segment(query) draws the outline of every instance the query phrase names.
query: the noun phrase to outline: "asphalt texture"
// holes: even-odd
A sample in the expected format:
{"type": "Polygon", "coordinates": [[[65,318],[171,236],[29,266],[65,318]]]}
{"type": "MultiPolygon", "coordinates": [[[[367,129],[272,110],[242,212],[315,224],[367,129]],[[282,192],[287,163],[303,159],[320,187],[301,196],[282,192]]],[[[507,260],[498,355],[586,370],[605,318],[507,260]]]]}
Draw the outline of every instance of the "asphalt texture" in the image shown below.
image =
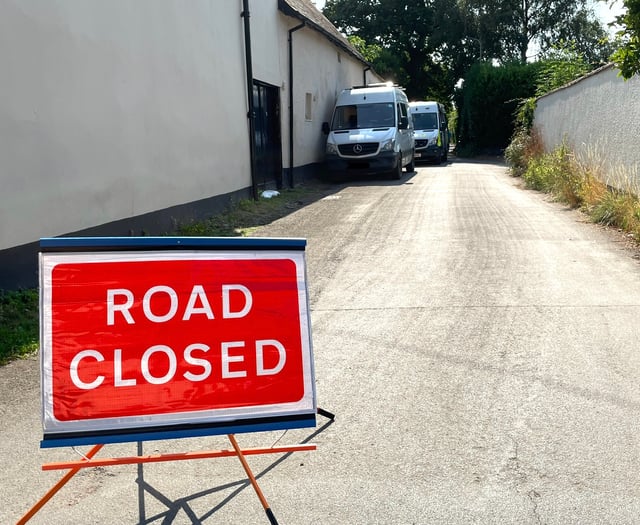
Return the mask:
{"type": "MultiPolygon", "coordinates": [[[[350,180],[332,187],[324,197],[257,231],[256,236],[305,237],[318,405],[336,415],[334,422],[319,415],[317,428],[236,435],[242,447],[315,443],[317,451],[248,457],[248,461],[278,523],[291,525],[534,524],[637,524],[640,520],[640,445],[640,262],[623,235],[590,224],[579,214],[541,194],[523,189],[500,162],[454,161],[442,166],[425,165],[398,181],[381,179],[350,180]]],[[[30,520],[34,524],[269,524],[268,518],[236,458],[83,469],[30,520]]],[[[35,357],[0,368],[0,523],[16,523],[65,472],[41,470],[41,464],[77,458],[88,449],[38,449],[42,433],[40,419],[39,366],[35,357]]],[[[225,435],[207,438],[146,442],[142,449],[145,454],[230,448],[225,435]]],[[[99,458],[136,455],[136,443],[104,446],[99,458]]]]}

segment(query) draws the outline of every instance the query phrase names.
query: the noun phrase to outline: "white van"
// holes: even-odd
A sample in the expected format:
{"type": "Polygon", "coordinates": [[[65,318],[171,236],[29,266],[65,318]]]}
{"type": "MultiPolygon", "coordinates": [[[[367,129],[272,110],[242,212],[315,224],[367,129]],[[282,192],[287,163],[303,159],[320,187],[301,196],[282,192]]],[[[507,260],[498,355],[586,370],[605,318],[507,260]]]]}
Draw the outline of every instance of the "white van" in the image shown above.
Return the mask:
{"type": "Polygon", "coordinates": [[[324,122],[323,131],[327,134],[326,153],[327,166],[334,176],[338,174],[369,174],[390,172],[395,179],[402,178],[402,169],[406,166],[408,172],[414,171],[414,143],[413,128],[407,96],[401,88],[389,83],[344,89],[338,96],[331,123],[324,122]]]}
{"type": "Polygon", "coordinates": [[[449,148],[449,135],[446,114],[443,104],[433,101],[410,102],[410,112],[412,116],[415,132],[415,157],[416,161],[425,160],[435,161],[437,163],[446,162],[449,148]]]}

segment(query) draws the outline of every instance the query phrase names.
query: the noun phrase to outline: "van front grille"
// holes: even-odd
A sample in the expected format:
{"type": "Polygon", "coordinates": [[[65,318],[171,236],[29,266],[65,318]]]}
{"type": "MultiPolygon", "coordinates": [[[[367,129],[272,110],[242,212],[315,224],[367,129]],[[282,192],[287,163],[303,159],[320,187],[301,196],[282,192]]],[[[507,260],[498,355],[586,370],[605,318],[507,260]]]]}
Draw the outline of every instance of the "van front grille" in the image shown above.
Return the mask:
{"type": "Polygon", "coordinates": [[[344,156],[355,157],[369,155],[377,153],[379,145],[376,141],[371,143],[363,143],[347,144],[339,145],[339,150],[340,154],[344,156]]]}

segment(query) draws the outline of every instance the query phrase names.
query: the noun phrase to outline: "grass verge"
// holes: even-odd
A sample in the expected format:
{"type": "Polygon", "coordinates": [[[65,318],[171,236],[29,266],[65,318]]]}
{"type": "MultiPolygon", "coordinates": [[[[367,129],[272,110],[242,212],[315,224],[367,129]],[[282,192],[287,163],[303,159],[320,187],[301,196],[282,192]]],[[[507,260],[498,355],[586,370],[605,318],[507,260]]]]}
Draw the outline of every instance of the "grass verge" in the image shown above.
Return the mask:
{"type": "MultiPolygon", "coordinates": [[[[539,136],[534,132],[524,138],[520,136],[510,144],[510,155],[506,157],[513,176],[521,176],[527,187],[550,194],[559,201],[584,212],[592,222],[615,228],[628,234],[636,243],[640,243],[640,199],[637,192],[626,181],[627,188],[607,184],[604,174],[597,168],[580,163],[566,144],[562,144],[550,153],[544,153],[539,140],[539,136]]],[[[628,181],[633,177],[617,176],[617,180],[628,181]]]]}
{"type": "Polygon", "coordinates": [[[39,318],[39,299],[37,290],[31,290],[13,291],[9,292],[0,290],[0,365],[4,365],[12,359],[32,354],[38,348],[39,318]]]}
{"type": "MultiPolygon", "coordinates": [[[[303,185],[279,191],[279,195],[271,198],[261,197],[257,200],[243,200],[231,204],[225,212],[211,217],[207,220],[180,225],[172,235],[179,236],[203,236],[214,237],[237,236],[249,236],[259,227],[291,213],[333,191],[331,186],[318,181],[311,181],[303,185]]],[[[39,343],[39,294],[37,288],[17,291],[0,291],[0,366],[13,360],[33,354],[37,350],[39,343]]]]}

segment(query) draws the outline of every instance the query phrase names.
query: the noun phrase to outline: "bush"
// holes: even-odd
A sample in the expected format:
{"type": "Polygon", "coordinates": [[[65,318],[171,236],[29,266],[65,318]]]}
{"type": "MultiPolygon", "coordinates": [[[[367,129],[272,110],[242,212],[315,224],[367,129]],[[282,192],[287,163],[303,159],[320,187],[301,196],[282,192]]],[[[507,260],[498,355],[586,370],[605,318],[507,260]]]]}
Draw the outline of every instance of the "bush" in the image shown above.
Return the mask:
{"type": "Polygon", "coordinates": [[[582,203],[581,181],[582,179],[578,165],[574,161],[573,156],[564,142],[551,153],[533,156],[527,166],[523,175],[526,185],[531,188],[553,194],[559,200],[573,207],[579,207],[582,203]]]}
{"type": "Polygon", "coordinates": [[[536,106],[537,102],[533,96],[520,101],[517,107],[515,115],[516,130],[522,129],[529,133],[533,127],[536,106]]]}
{"type": "MultiPolygon", "coordinates": [[[[579,208],[587,214],[593,222],[617,228],[630,234],[640,243],[640,200],[637,194],[631,191],[624,191],[606,186],[599,174],[578,163],[565,143],[548,154],[541,153],[530,155],[524,153],[514,154],[516,161],[526,164],[522,176],[527,187],[552,194],[555,198],[573,208],[579,208]]],[[[534,142],[530,138],[521,140],[534,142]]],[[[513,143],[518,144],[516,139],[513,143]]]]}
{"type": "Polygon", "coordinates": [[[593,221],[602,224],[619,228],[632,234],[638,240],[640,240],[640,203],[637,196],[632,194],[610,189],[603,196],[600,201],[591,208],[590,214],[593,221]]]}
{"type": "Polygon", "coordinates": [[[534,128],[530,133],[524,128],[520,128],[514,135],[511,142],[505,151],[505,159],[510,169],[512,176],[519,177],[523,176],[526,171],[527,167],[532,159],[539,157],[543,154],[543,145],[539,134],[534,128]]]}
{"type": "Polygon", "coordinates": [[[0,290],[0,364],[4,364],[13,358],[28,355],[37,350],[39,339],[39,295],[36,289],[17,291],[6,291],[0,290]]]}
{"type": "Polygon", "coordinates": [[[529,161],[523,175],[523,179],[527,187],[539,191],[550,192],[553,186],[552,179],[554,176],[553,172],[555,171],[554,162],[554,158],[548,155],[543,155],[545,156],[535,157],[529,161]]]}

